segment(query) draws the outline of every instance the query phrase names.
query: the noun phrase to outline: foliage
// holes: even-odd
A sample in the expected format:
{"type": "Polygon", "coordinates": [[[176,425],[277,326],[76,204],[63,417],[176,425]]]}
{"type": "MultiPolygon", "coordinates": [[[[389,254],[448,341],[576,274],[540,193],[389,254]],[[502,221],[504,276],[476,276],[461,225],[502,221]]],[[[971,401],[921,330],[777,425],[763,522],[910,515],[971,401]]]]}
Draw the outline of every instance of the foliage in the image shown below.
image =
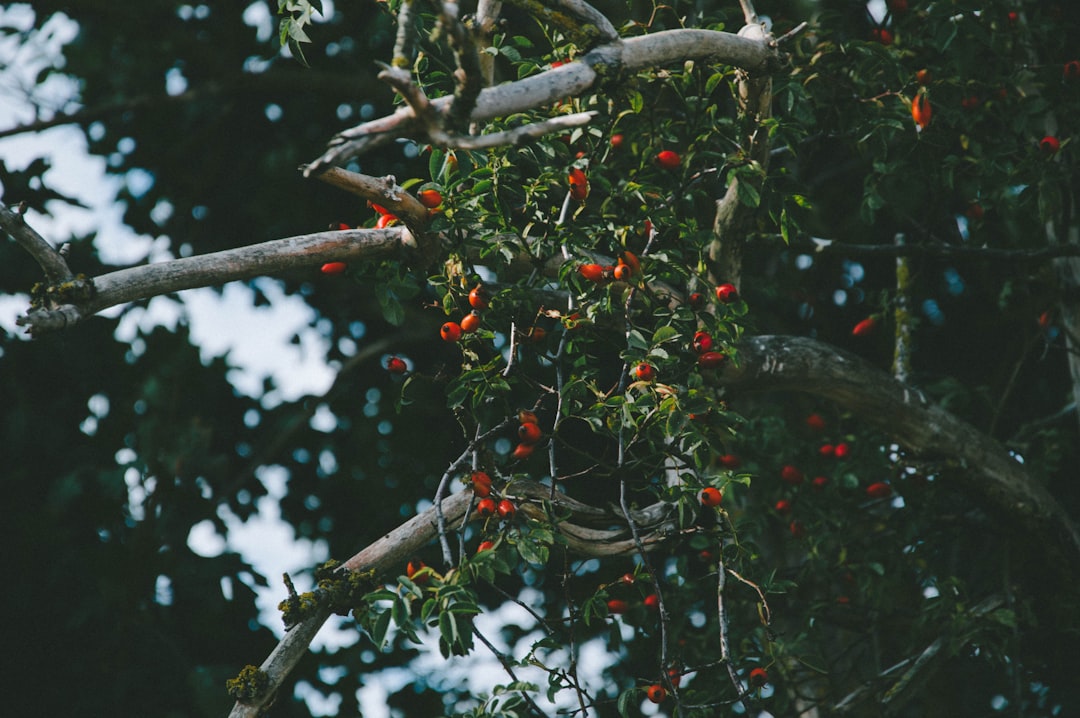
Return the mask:
{"type": "MultiPolygon", "coordinates": [[[[956,487],[974,470],[946,456],[915,456],[842,403],[792,393],[758,396],[722,388],[717,374],[740,363],[739,342],[757,333],[811,334],[889,368],[900,329],[912,331],[911,383],[1015,452],[1075,517],[1076,414],[1059,413],[1071,392],[1059,291],[1049,265],[911,257],[911,294],[898,292],[895,255],[861,257],[858,247],[895,245],[1032,250],[1049,245],[1045,226],[1075,227],[1073,118],[1080,116],[1080,80],[1065,77],[1078,10],[1053,3],[912,3],[874,24],[859,3],[832,1],[769,6],[776,36],[811,18],[812,26],[787,43],[791,64],[773,77],[773,116],[756,125],[739,111],[737,70],[701,60],[614,79],[592,93],[483,124],[485,134],[587,109],[598,113],[587,126],[533,143],[481,152],[410,143],[379,150],[351,169],[396,176],[407,191],[436,190],[443,198],[427,229],[448,239],[437,261],[350,265],[349,283],[298,267],[280,280],[318,312],[341,372],[328,395],[277,404],[241,396],[227,383],[228,359],[202,360],[184,328],[147,330],[125,343],[106,319],[31,344],[2,336],[7,546],[20,547],[11,575],[40,597],[13,605],[26,705],[51,713],[224,714],[226,681],[274,645],[251,604],[252,587],[267,583],[236,553],[197,557],[187,543],[193,527],[206,521],[224,536],[227,516],[251,518],[266,490],[259,467],[281,467],[289,478],[280,514],[295,530],[343,559],[379,537],[482,468],[513,509],[446,527],[445,536],[371,586],[349,583],[345,601],[324,567],[311,595],[280,589],[300,618],[332,604],[356,631],[356,645],[300,665],[294,678],[337,700],[338,715],[359,712],[358,689],[436,652],[448,663],[492,652],[505,676],[493,685],[418,675],[387,702],[403,715],[528,715],[583,708],[598,715],[840,712],[844,700],[891,698],[881,715],[1064,714],[1080,705],[1074,680],[1075,595],[1038,559],[1042,549],[956,487]],[[626,553],[589,559],[572,550],[565,528],[579,519],[555,493],[609,509],[605,521],[634,526],[626,553]],[[716,276],[715,202],[734,181],[748,217],[741,276],[716,276]],[[477,330],[441,343],[438,326],[471,313],[470,292],[480,284],[489,294],[477,330]],[[382,372],[383,351],[347,352],[348,344],[384,347],[409,361],[405,377],[382,372]],[[933,105],[933,121],[918,131],[909,110],[918,91],[933,105]],[[546,500],[520,493],[528,478],[553,485],[546,500]],[[309,420],[320,405],[337,419],[325,432],[309,420]],[[852,326],[871,315],[880,318],[870,334],[852,337],[852,326]],[[722,491],[720,507],[702,506],[704,487],[722,491]],[[693,343],[707,332],[718,368],[693,343]],[[656,684],[668,694],[656,709],[645,695],[656,684]],[[655,530],[666,540],[647,553],[640,543],[655,530]],[[481,618],[512,616],[488,636],[481,618]],[[1047,133],[1062,140],[1052,155],[1038,144],[1047,133]],[[817,253],[809,237],[826,237],[837,245],[817,253]],[[728,280],[740,286],[734,298],[714,291],[728,280]],[[661,506],[654,524],[632,512],[661,506]],[[672,167],[656,161],[664,149],[680,156],[672,167]],[[922,655],[934,670],[908,673],[922,655]],[[769,161],[753,152],[766,137],[769,161]]],[[[87,107],[153,97],[84,124],[91,149],[121,177],[142,169],[155,179],[144,193],[123,189],[127,223],[200,253],[343,222],[374,227],[380,213],[292,178],[341,122],[392,112],[388,92],[369,104],[353,103],[346,75],[371,76],[370,59],[391,57],[392,7],[341,7],[313,26],[318,3],[280,1],[279,37],[313,68],[303,78],[226,3],[206,3],[204,13],[150,3],[107,17],[76,5],[79,38],[64,50],[87,107]],[[158,95],[167,74],[180,71],[190,91],[182,100],[158,95]]],[[[511,8],[490,49],[500,78],[525,79],[586,52],[578,41],[511,8]]],[[[736,2],[717,6],[604,7],[626,37],[684,25],[733,30],[743,23],[736,2]]],[[[416,79],[431,98],[454,93],[454,65],[427,7],[418,5],[416,79]]],[[[3,170],[5,201],[60,201],[42,161],[3,170]]],[[[29,291],[29,260],[11,243],[0,245],[0,279],[6,291],[29,291]]],[[[82,272],[101,271],[93,237],[75,238],[70,262],[82,272]]],[[[307,715],[308,707],[288,689],[274,702],[273,715],[307,715]]],[[[264,674],[229,684],[246,699],[264,674]]],[[[40,2],[38,28],[55,9],[40,2]]]]}

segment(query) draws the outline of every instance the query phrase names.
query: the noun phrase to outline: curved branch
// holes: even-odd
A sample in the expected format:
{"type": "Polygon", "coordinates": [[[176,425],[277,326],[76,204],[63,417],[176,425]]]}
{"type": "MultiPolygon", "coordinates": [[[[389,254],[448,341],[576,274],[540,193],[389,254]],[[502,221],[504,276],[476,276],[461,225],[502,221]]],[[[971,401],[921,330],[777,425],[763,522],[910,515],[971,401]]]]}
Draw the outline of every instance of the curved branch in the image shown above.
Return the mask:
{"type": "MultiPolygon", "coordinates": [[[[628,73],[688,60],[711,60],[737,66],[756,73],[767,71],[778,63],[779,54],[768,42],[724,32],[698,29],[675,29],[623,40],[595,48],[576,61],[523,79],[483,89],[480,93],[469,119],[476,122],[539,108],[569,96],[579,96],[620,73],[628,73]]],[[[414,110],[404,105],[394,113],[339,133],[331,142],[330,148],[304,171],[308,174],[317,173],[327,166],[341,164],[365,152],[403,137],[415,134],[419,125],[414,110]]],[[[431,106],[443,116],[447,113],[452,102],[451,96],[431,100],[431,106]]]]}
{"type": "Polygon", "coordinates": [[[984,506],[1022,528],[1042,548],[1052,548],[1061,560],[1055,563],[1066,575],[1080,571],[1080,531],[1055,497],[997,442],[931,402],[919,391],[901,383],[859,357],[817,341],[805,337],[760,336],[745,340],[737,346],[738,363],[727,366],[717,377],[718,383],[742,389],[798,391],[823,396],[850,410],[916,452],[952,456],[968,469],[957,474],[965,490],[982,500],[984,506]]]}
{"type": "Polygon", "coordinates": [[[13,211],[0,201],[0,228],[10,236],[39,263],[46,277],[47,281],[52,284],[72,279],[73,275],[63,256],[32,228],[26,222],[21,212],[13,211]]]}
{"type": "MultiPolygon", "coordinates": [[[[372,572],[375,579],[404,564],[421,549],[435,539],[438,533],[437,509],[433,506],[389,532],[340,565],[340,570],[372,572]]],[[[307,652],[308,646],[330,614],[330,610],[323,609],[290,629],[259,668],[268,677],[268,686],[260,697],[249,702],[237,702],[230,713],[230,718],[255,718],[269,704],[291,670],[307,652]]],[[[530,480],[520,480],[511,484],[511,495],[528,498],[533,503],[523,503],[521,509],[531,513],[544,513],[537,503],[551,501],[557,508],[571,512],[570,520],[576,520],[580,513],[585,523],[605,519],[608,525],[619,523],[621,518],[619,513],[590,506],[558,493],[552,497],[551,487],[530,480]]],[[[622,538],[627,533],[624,529],[587,530],[566,521],[557,523],[558,531],[564,531],[569,549],[587,556],[628,555],[636,551],[633,541],[622,538]],[[578,532],[584,532],[588,539],[582,540],[578,532]]],[[[666,504],[657,504],[635,515],[635,519],[648,518],[652,525],[650,533],[642,537],[645,544],[656,547],[675,531],[672,507],[666,504]]],[[[471,490],[461,490],[445,499],[440,508],[447,523],[456,523],[464,518],[474,498],[471,490]]]]}

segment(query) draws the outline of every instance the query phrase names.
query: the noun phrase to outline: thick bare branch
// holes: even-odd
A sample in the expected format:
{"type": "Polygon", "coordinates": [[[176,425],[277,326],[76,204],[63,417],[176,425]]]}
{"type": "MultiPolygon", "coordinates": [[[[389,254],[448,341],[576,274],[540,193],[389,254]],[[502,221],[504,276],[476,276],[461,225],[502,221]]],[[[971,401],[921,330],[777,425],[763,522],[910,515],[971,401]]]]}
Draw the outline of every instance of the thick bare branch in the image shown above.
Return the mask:
{"type": "MultiPolygon", "coordinates": [[[[637,550],[626,529],[588,530],[571,522],[579,518],[586,523],[605,521],[609,526],[620,522],[622,513],[589,506],[557,492],[552,499],[551,487],[536,482],[524,480],[514,482],[508,489],[510,496],[526,499],[520,509],[542,517],[541,503],[551,501],[558,509],[570,512],[571,520],[559,523],[557,527],[566,536],[569,549],[588,556],[628,555],[637,550]]],[[[438,531],[437,510],[431,507],[386,534],[343,563],[339,570],[372,572],[376,579],[403,565],[422,548],[436,539],[438,531]]],[[[288,631],[260,668],[269,677],[269,687],[262,697],[249,703],[235,703],[229,718],[256,718],[271,700],[291,670],[307,652],[307,647],[331,613],[324,610],[298,624],[288,631]]],[[[641,538],[648,547],[655,547],[675,532],[671,506],[658,504],[631,514],[635,522],[641,522],[651,530],[641,538]]],[[[451,495],[441,503],[441,510],[448,525],[461,522],[473,500],[472,491],[464,490],[451,495]]]]}
{"type": "Polygon", "coordinates": [[[952,457],[964,467],[944,478],[960,480],[961,488],[996,515],[1010,518],[1002,525],[1013,525],[1032,538],[1032,544],[1055,552],[1060,560],[1053,563],[1067,575],[1080,571],[1080,532],[1059,502],[1000,445],[965,422],[933,404],[921,392],[902,383],[857,356],[806,337],[760,336],[745,340],[737,346],[738,363],[727,367],[718,377],[719,383],[741,389],[803,392],[822,396],[848,409],[915,452],[952,457]]]}
{"type": "MultiPolygon", "coordinates": [[[[730,64],[759,73],[765,73],[778,62],[779,54],[763,40],[738,36],[732,33],[695,29],[677,29],[623,40],[595,48],[578,60],[527,78],[483,89],[470,116],[470,121],[477,122],[543,107],[569,96],[578,96],[596,87],[604,80],[616,77],[621,72],[629,73],[688,60],[710,60],[730,64]]],[[[330,148],[306,169],[309,174],[319,171],[325,166],[342,164],[362,153],[400,138],[416,135],[417,121],[413,108],[405,106],[393,113],[342,132],[332,140],[330,148]]],[[[453,98],[443,97],[430,101],[440,114],[446,113],[453,98]]]]}
{"type": "Polygon", "coordinates": [[[379,230],[368,229],[332,231],[297,236],[219,252],[124,269],[102,275],[93,279],[93,295],[83,301],[54,308],[31,310],[17,321],[32,334],[68,326],[112,306],[197,287],[216,285],[279,272],[321,262],[397,257],[405,244],[404,237],[409,233],[403,226],[379,230]]]}
{"type": "Polygon", "coordinates": [[[21,213],[13,211],[0,201],[0,228],[10,236],[39,263],[46,277],[47,281],[52,284],[72,279],[74,275],[61,254],[56,250],[27,223],[21,213]]]}

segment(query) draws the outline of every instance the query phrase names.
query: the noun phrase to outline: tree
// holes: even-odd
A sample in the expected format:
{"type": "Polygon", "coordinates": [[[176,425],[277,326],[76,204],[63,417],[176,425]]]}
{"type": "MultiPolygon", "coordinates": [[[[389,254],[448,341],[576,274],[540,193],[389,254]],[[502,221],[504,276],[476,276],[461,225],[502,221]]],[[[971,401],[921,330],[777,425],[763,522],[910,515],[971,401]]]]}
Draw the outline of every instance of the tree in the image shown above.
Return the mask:
{"type": "MultiPolygon", "coordinates": [[[[30,520],[8,522],[11,545],[41,545],[65,560],[43,567],[23,553],[17,570],[53,596],[73,581],[99,589],[64,612],[94,681],[39,698],[41,706],[92,709],[130,699],[168,711],[220,710],[211,694],[228,676],[234,715],[304,713],[286,688],[297,675],[356,713],[356,691],[373,673],[412,664],[414,644],[432,635],[448,664],[490,650],[506,675],[489,696],[427,678],[390,701],[405,714],[632,714],[653,703],[665,714],[881,715],[1060,714],[1078,705],[1072,648],[1080,542],[1070,469],[1076,459],[1077,227],[1070,122],[1080,101],[1080,67],[1067,42],[1079,11],[1058,4],[890,2],[877,20],[860,3],[777,3],[766,20],[745,0],[737,7],[604,7],[565,0],[542,6],[482,3],[466,18],[457,7],[395,3],[360,22],[341,9],[319,27],[308,2],[282,4],[281,38],[315,67],[388,57],[377,74],[403,101],[374,108],[305,162],[302,151],[331,134],[324,125],[357,84],[318,68],[303,76],[287,58],[255,63],[258,47],[228,9],[145,7],[122,19],[73,10],[81,32],[68,57],[85,69],[83,108],[13,130],[25,133],[63,122],[86,124],[92,150],[112,155],[121,138],[135,138],[115,169],[143,168],[155,178],[148,190],[126,193],[129,223],[191,245],[191,257],[105,271],[87,238],[58,253],[18,208],[2,208],[8,285],[25,286],[32,256],[43,276],[21,321],[38,341],[3,340],[7,395],[17,397],[4,436],[17,468],[4,487],[30,520]],[[151,331],[134,350],[112,337],[115,320],[89,319],[103,309],[181,290],[274,274],[324,316],[331,336],[363,340],[351,356],[334,343],[342,371],[328,395],[273,407],[231,392],[223,359],[204,367],[184,332],[151,331]],[[285,637],[270,651],[264,628],[244,636],[252,608],[215,588],[222,577],[240,590],[247,567],[238,556],[196,557],[187,544],[192,525],[208,520],[224,533],[222,510],[249,517],[271,464],[290,477],[281,512],[301,536],[324,538],[342,562],[314,568],[314,590],[282,586],[285,637]],[[333,613],[349,615],[369,648],[306,659],[312,638],[333,613]],[[137,94],[178,68],[188,86],[178,95],[137,94]],[[478,627],[479,614],[502,616],[514,604],[525,612],[491,636],[478,627]],[[367,411],[354,397],[370,387],[396,397],[367,411]],[[315,62],[311,35],[342,33],[315,62]],[[337,426],[321,433],[308,420],[323,405],[337,426]],[[132,62],[99,65],[105,43],[132,62]],[[152,17],[162,32],[153,38],[116,28],[141,28],[152,17]],[[94,655],[112,655],[107,682],[98,678],[94,655]],[[68,370],[72,351],[101,358],[68,370]],[[603,667],[583,662],[596,646],[606,650],[603,667]],[[252,230],[284,240],[235,242],[252,230]],[[181,61],[152,52],[165,37],[181,61]],[[173,596],[149,601],[165,576],[173,596]],[[243,128],[255,149],[221,129],[243,128]],[[170,679],[144,681],[147,666],[170,679]]],[[[40,210],[56,199],[40,164],[4,172],[5,200],[40,210]]],[[[37,675],[57,671],[31,646],[25,664],[37,675]]],[[[42,624],[56,608],[44,602],[24,609],[42,624]]]]}

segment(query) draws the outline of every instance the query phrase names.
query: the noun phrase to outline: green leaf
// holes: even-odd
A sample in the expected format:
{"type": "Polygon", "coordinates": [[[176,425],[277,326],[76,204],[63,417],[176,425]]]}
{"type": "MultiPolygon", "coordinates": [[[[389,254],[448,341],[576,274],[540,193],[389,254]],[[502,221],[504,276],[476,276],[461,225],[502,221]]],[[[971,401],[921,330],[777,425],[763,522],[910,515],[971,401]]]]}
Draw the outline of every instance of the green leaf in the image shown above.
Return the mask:
{"type": "Polygon", "coordinates": [[[741,202],[746,206],[754,208],[760,205],[761,199],[759,191],[744,179],[740,178],[737,184],[737,193],[741,202]]]}

